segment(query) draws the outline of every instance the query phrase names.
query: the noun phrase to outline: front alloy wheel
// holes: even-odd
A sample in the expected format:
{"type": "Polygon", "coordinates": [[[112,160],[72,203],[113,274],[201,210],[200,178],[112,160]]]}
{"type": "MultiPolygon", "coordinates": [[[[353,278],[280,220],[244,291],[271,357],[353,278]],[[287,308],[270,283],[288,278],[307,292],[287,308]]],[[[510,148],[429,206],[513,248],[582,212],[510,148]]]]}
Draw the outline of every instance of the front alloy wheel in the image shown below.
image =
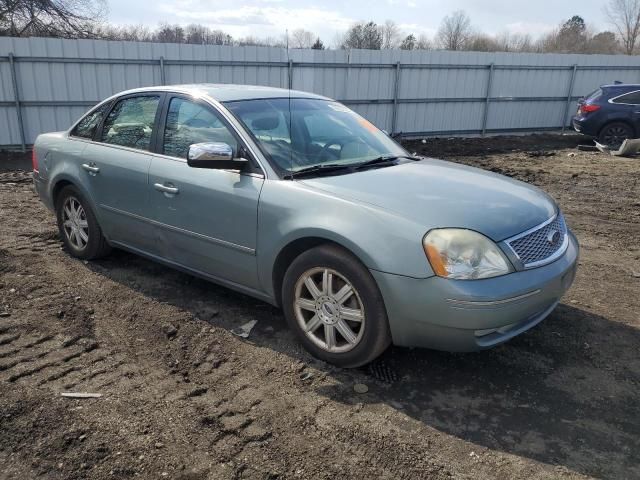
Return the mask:
{"type": "Polygon", "coordinates": [[[381,354],[391,343],[391,338],[384,301],[371,272],[351,253],[334,244],[323,244],[306,251],[295,258],[286,271],[282,285],[282,305],[287,322],[305,348],[318,358],[342,367],[351,368],[369,363],[381,354]]]}
{"type": "Polygon", "coordinates": [[[346,352],[353,349],[361,341],[365,328],[365,313],[359,294],[352,284],[336,271],[328,268],[312,268],[301,275],[296,284],[295,291],[295,302],[294,311],[299,325],[309,339],[320,348],[328,352],[335,353],[346,352]]]}

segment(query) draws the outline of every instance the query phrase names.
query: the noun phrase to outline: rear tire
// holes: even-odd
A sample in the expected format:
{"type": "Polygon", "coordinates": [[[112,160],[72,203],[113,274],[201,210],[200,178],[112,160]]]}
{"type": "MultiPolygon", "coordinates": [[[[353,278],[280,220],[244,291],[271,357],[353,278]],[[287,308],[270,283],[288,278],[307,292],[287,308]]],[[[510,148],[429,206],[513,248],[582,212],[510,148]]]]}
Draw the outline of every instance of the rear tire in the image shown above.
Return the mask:
{"type": "Polygon", "coordinates": [[[56,209],[57,223],[61,238],[70,254],[78,259],[91,260],[101,258],[110,253],[111,249],[104,236],[90,205],[76,187],[69,185],[62,189],[56,199],[56,209]]]}
{"type": "Polygon", "coordinates": [[[333,245],[321,245],[303,253],[294,260],[286,272],[283,283],[282,305],[289,326],[297,335],[304,347],[317,357],[327,362],[346,368],[353,368],[369,363],[381,354],[392,343],[385,306],[377,284],[366,267],[343,248],[333,245]]]}
{"type": "Polygon", "coordinates": [[[631,126],[622,122],[612,122],[603,127],[598,137],[598,142],[601,144],[606,146],[611,149],[619,149],[624,140],[634,138],[634,132],[631,126]]]}

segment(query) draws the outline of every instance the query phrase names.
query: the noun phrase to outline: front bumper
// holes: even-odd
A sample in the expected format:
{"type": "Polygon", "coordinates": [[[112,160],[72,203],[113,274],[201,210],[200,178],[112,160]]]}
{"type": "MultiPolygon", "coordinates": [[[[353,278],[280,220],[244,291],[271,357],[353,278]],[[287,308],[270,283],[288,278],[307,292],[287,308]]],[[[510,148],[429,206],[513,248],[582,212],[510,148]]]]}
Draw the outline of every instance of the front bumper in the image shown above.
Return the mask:
{"type": "Polygon", "coordinates": [[[484,280],[451,280],[438,277],[419,279],[372,271],[385,301],[393,342],[398,346],[424,347],[448,351],[475,351],[491,347],[506,341],[536,325],[550,314],[574,280],[579,253],[579,245],[574,235],[569,231],[569,245],[564,255],[554,262],[545,266],[484,280]]]}

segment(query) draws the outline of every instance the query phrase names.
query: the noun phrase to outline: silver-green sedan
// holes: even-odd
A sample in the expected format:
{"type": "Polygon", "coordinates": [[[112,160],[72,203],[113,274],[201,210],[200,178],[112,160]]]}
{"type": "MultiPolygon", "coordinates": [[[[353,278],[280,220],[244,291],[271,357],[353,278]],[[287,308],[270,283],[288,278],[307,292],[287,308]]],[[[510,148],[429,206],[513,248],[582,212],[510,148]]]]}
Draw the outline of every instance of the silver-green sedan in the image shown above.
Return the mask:
{"type": "Polygon", "coordinates": [[[317,357],[341,366],[354,367],[372,361],[391,344],[426,347],[451,351],[472,351],[497,345],[536,325],[553,310],[574,279],[579,247],[555,202],[538,188],[491,173],[447,162],[413,156],[368,121],[336,101],[313,94],[265,87],[203,84],[130,90],[107,99],[86,114],[67,131],[40,135],[34,145],[33,159],[35,186],[43,202],[56,214],[60,234],[70,255],[91,260],[107,254],[112,247],[128,250],[282,307],[287,321],[305,347],[317,357]]]}

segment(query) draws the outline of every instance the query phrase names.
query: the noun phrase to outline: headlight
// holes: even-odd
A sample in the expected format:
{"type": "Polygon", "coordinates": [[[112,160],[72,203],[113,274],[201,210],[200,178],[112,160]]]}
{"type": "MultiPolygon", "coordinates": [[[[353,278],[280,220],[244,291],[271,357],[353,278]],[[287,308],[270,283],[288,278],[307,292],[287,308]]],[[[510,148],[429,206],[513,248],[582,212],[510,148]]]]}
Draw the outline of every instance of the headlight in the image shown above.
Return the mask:
{"type": "Polygon", "coordinates": [[[447,228],[432,230],[424,237],[423,244],[426,255],[436,275],[453,279],[483,279],[503,275],[513,271],[513,267],[496,244],[491,240],[478,232],[462,229],[447,228]]]}

